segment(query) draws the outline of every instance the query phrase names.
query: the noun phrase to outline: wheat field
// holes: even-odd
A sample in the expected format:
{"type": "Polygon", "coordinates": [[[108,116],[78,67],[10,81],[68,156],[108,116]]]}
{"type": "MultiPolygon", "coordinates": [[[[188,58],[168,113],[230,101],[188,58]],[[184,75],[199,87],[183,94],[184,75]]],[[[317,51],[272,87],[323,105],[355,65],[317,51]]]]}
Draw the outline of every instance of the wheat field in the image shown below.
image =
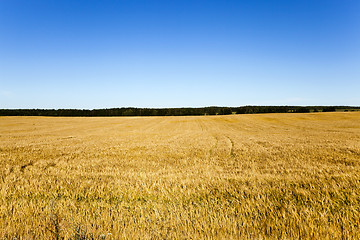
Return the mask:
{"type": "Polygon", "coordinates": [[[110,117],[106,118],[0,117],[0,239],[360,239],[360,112],[349,113],[267,114],[245,115],[176,117],[110,117]]]}

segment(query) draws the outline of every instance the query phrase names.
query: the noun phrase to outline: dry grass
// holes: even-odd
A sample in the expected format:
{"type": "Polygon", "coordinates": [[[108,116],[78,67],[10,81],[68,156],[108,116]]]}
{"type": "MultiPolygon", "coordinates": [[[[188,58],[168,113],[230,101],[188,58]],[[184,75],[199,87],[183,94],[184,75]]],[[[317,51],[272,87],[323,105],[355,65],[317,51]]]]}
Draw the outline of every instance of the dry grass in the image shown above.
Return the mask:
{"type": "Polygon", "coordinates": [[[5,239],[216,239],[359,239],[360,232],[360,113],[350,113],[278,114],[226,116],[179,117],[89,118],[5,117],[0,117],[0,238],[5,239]]]}

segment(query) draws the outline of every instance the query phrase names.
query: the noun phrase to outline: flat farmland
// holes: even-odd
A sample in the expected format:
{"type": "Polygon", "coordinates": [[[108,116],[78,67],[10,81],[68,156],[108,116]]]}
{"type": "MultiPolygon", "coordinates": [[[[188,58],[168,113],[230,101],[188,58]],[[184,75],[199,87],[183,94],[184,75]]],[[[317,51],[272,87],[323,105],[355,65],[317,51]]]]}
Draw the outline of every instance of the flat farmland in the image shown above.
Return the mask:
{"type": "Polygon", "coordinates": [[[360,112],[346,113],[268,114],[216,116],[167,117],[109,117],[105,118],[41,117],[0,117],[0,239],[300,239],[360,239],[360,112]]]}

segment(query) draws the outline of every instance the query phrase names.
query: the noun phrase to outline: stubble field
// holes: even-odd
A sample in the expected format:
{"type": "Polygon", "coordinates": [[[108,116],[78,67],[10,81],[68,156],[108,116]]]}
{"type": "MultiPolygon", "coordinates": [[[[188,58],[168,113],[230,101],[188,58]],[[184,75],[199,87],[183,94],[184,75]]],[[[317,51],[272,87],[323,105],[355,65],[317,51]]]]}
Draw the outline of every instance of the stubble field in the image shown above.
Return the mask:
{"type": "Polygon", "coordinates": [[[0,239],[300,239],[359,239],[360,232],[360,112],[350,113],[274,114],[184,117],[57,118],[45,117],[0,117],[0,239]]]}

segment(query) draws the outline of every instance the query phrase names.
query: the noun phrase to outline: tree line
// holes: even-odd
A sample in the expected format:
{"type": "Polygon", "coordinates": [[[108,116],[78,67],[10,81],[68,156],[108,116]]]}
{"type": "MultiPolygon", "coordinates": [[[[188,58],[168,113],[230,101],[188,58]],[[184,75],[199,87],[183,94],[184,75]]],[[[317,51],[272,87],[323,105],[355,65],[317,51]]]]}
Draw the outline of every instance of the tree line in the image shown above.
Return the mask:
{"type": "Polygon", "coordinates": [[[230,107],[222,107],[212,106],[210,107],[186,108],[142,108],[128,107],[118,108],[96,109],[91,110],[87,109],[0,109],[0,116],[80,116],[86,117],[109,116],[185,116],[208,115],[219,115],[242,114],[271,113],[297,113],[320,112],[332,112],[338,109],[343,109],[360,110],[360,107],[334,106],[252,106],[230,107]]]}

